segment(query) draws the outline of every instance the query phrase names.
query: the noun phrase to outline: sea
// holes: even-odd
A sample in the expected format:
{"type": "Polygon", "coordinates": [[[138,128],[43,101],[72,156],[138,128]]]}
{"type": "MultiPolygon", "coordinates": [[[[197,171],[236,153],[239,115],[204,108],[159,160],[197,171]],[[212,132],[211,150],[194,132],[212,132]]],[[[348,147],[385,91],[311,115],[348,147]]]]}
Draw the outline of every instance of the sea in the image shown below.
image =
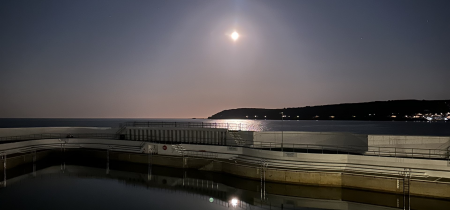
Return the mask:
{"type": "Polygon", "coordinates": [[[29,127],[119,127],[120,124],[126,122],[173,122],[214,123],[221,123],[240,124],[244,128],[251,128],[248,130],[261,131],[297,131],[320,132],[343,132],[359,134],[396,135],[414,135],[437,136],[450,136],[450,122],[442,121],[431,122],[421,121],[346,121],[320,120],[242,120],[224,119],[220,120],[216,119],[170,119],[166,118],[162,119],[148,118],[0,118],[0,128],[29,127]]]}

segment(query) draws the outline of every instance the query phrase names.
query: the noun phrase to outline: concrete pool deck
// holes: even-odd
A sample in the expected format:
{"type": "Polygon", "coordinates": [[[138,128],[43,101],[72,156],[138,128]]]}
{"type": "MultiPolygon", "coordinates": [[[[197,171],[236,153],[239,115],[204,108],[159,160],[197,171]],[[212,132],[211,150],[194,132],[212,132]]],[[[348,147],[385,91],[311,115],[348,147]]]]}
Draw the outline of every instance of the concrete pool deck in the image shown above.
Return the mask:
{"type": "Polygon", "coordinates": [[[406,186],[409,194],[419,196],[450,199],[450,163],[448,159],[448,148],[450,137],[357,135],[344,133],[284,132],[282,137],[280,132],[231,131],[223,128],[149,127],[132,126],[123,128],[38,128],[0,129],[0,138],[7,139],[13,135],[24,134],[28,136],[45,133],[62,134],[63,138],[35,139],[18,138],[14,141],[0,144],[0,154],[7,159],[6,169],[31,161],[34,151],[85,149],[92,149],[103,152],[102,158],[139,163],[148,163],[148,156],[152,157],[153,164],[181,168],[187,168],[225,173],[252,179],[263,179],[271,182],[352,188],[400,194],[404,194],[406,186]],[[77,134],[97,134],[100,132],[106,135],[100,137],[90,137],[77,138],[77,134]],[[359,149],[350,151],[347,143],[359,149]],[[64,138],[65,134],[73,134],[74,138],[64,138]],[[322,153],[313,146],[322,145],[322,153]],[[123,153],[115,158],[114,151],[123,153]],[[17,158],[17,154],[23,154],[27,157],[17,158]],[[281,139],[283,139],[283,149],[281,149],[281,139]],[[308,150],[304,150],[304,145],[308,145],[308,150]],[[270,148],[264,145],[271,143],[270,148]],[[369,152],[376,152],[378,147],[378,154],[369,152]]]}

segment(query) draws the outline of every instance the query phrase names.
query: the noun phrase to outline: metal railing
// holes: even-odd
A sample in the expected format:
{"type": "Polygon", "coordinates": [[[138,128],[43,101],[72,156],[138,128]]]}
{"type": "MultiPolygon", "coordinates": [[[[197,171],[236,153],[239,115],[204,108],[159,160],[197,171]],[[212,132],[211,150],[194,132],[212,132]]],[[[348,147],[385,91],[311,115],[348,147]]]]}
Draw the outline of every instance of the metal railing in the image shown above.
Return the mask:
{"type": "Polygon", "coordinates": [[[147,121],[149,122],[142,122],[138,121],[136,122],[126,122],[120,125],[121,128],[126,127],[167,127],[190,128],[206,128],[225,129],[233,131],[258,131],[262,129],[260,129],[253,125],[249,125],[241,123],[216,123],[194,122],[153,122],[147,121]]]}
{"type": "Polygon", "coordinates": [[[31,134],[27,135],[15,136],[0,137],[0,143],[3,142],[9,142],[20,141],[33,140],[48,139],[52,139],[73,138],[85,138],[106,139],[119,139],[120,135],[115,134],[95,133],[76,134],[58,133],[51,133],[49,134],[31,134]]]}
{"type": "Polygon", "coordinates": [[[184,152],[183,150],[183,155],[186,156],[196,157],[209,158],[216,158],[218,157],[218,153],[209,152],[203,151],[185,150],[184,152]]]}
{"type": "Polygon", "coordinates": [[[176,139],[172,137],[151,136],[150,138],[144,138],[144,136],[135,140],[130,140],[129,136],[125,134],[84,133],[86,134],[35,134],[16,136],[0,137],[0,143],[15,142],[20,141],[46,139],[86,138],[97,139],[123,140],[149,142],[167,144],[186,144],[209,145],[217,145],[249,148],[261,150],[278,151],[289,153],[304,153],[327,154],[338,154],[361,155],[370,156],[391,157],[412,158],[448,160],[450,164],[450,150],[434,149],[410,148],[386,147],[364,146],[347,146],[329,145],[307,144],[278,143],[274,142],[252,142],[250,141],[245,144],[237,144],[235,139],[230,139],[220,140],[208,138],[188,137],[184,137],[180,139],[176,139]]]}
{"type": "Polygon", "coordinates": [[[176,139],[173,137],[152,136],[147,139],[143,136],[133,141],[142,141],[166,144],[184,144],[207,145],[215,145],[241,147],[255,149],[259,150],[280,151],[288,153],[304,153],[327,154],[338,154],[361,155],[368,156],[391,157],[411,158],[432,159],[442,159],[449,160],[449,150],[435,149],[409,148],[387,147],[363,146],[347,146],[331,145],[309,144],[304,144],[282,143],[284,144],[273,142],[263,142],[249,141],[244,144],[237,144],[235,139],[227,139],[224,141],[217,141],[217,139],[204,138],[200,137],[184,137],[180,139],[176,139]]]}
{"type": "Polygon", "coordinates": [[[361,146],[347,146],[329,145],[307,144],[295,144],[283,143],[283,148],[281,143],[269,142],[253,142],[253,144],[244,146],[245,147],[249,147],[257,149],[278,151],[298,153],[310,153],[333,154],[346,154],[363,155],[372,156],[395,157],[400,157],[434,159],[449,159],[449,150],[435,149],[409,148],[389,147],[361,146]]]}
{"type": "Polygon", "coordinates": [[[176,137],[172,136],[149,135],[136,135],[122,134],[119,136],[121,140],[140,141],[159,143],[170,144],[191,144],[214,145],[226,145],[230,144],[226,142],[230,142],[233,140],[227,140],[225,135],[223,138],[205,137],[206,136],[201,137],[185,136],[180,136],[176,137]]]}

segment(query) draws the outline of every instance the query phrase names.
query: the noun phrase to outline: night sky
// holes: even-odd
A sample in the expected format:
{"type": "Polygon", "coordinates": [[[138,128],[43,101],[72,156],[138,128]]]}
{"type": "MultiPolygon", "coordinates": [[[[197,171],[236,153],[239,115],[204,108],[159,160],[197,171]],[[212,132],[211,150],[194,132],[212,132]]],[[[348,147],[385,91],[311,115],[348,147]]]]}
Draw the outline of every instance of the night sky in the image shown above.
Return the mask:
{"type": "Polygon", "coordinates": [[[429,100],[450,99],[450,1],[375,0],[371,1],[303,0],[178,0],[174,1],[102,0],[44,0],[40,1],[10,0],[0,2],[0,117],[11,117],[144,118],[174,118],[207,117],[222,110],[243,107],[276,108],[383,100],[412,99],[429,100]],[[236,42],[231,39],[230,34],[235,31],[241,35],[236,42]]]}

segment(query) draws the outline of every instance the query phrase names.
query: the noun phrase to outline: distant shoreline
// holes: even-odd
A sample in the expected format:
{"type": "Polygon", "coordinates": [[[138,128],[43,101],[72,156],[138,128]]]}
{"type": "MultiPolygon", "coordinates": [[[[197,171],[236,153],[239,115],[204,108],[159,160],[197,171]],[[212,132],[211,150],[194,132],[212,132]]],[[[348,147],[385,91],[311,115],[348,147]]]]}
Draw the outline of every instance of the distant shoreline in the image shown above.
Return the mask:
{"type": "Polygon", "coordinates": [[[381,101],[345,104],[337,104],[317,106],[311,106],[292,108],[275,109],[253,108],[242,108],[225,110],[215,114],[207,119],[236,119],[279,120],[332,120],[359,121],[444,121],[450,119],[450,100],[397,100],[395,101],[381,101]]]}

